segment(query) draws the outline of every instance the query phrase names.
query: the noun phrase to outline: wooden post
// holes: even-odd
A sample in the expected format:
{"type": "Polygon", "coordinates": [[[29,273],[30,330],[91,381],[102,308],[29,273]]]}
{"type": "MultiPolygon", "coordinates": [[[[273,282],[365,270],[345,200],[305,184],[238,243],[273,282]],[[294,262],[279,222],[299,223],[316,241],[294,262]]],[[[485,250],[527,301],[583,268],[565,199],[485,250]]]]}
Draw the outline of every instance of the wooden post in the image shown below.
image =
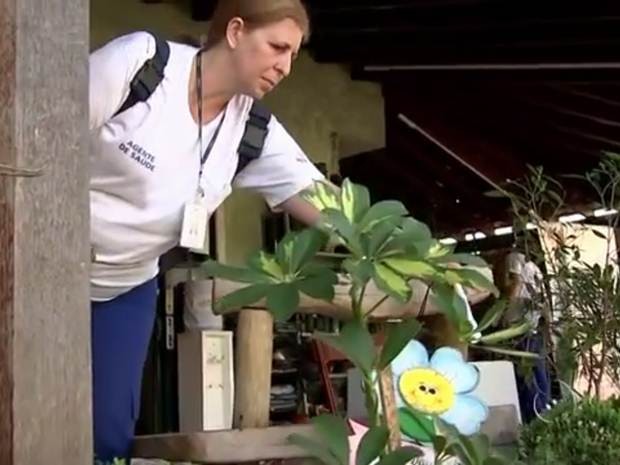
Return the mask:
{"type": "Polygon", "coordinates": [[[270,313],[260,310],[243,310],[239,314],[236,336],[236,350],[234,426],[242,429],[267,427],[269,423],[269,415],[273,346],[273,318],[270,313]]]}
{"type": "Polygon", "coordinates": [[[89,287],[88,282],[89,247],[88,190],[89,169],[87,116],[88,112],[88,0],[0,0],[0,463],[10,465],[50,464],[81,465],[92,462],[89,287]]]}
{"type": "Polygon", "coordinates": [[[381,390],[380,388],[382,410],[385,417],[387,426],[389,431],[389,442],[390,450],[397,450],[401,445],[400,427],[396,402],[396,398],[395,387],[393,381],[393,372],[389,366],[381,372],[379,380],[381,384],[381,390]]]}

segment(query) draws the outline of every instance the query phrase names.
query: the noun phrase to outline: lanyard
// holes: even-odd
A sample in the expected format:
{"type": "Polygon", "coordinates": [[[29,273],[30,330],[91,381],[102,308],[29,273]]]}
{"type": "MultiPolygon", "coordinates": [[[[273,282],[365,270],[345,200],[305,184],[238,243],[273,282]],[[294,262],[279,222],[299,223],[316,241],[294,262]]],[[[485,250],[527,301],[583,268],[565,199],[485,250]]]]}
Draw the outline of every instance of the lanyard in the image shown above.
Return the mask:
{"type": "Polygon", "coordinates": [[[198,111],[198,119],[199,127],[198,132],[200,151],[201,156],[198,180],[199,185],[198,188],[199,193],[203,194],[200,184],[202,177],[205,162],[206,162],[212,150],[223,123],[226,113],[226,109],[220,119],[218,125],[205,150],[203,152],[203,146],[202,127],[203,127],[202,114],[202,50],[200,50],[197,55],[196,60],[196,77],[197,89],[198,111]]]}

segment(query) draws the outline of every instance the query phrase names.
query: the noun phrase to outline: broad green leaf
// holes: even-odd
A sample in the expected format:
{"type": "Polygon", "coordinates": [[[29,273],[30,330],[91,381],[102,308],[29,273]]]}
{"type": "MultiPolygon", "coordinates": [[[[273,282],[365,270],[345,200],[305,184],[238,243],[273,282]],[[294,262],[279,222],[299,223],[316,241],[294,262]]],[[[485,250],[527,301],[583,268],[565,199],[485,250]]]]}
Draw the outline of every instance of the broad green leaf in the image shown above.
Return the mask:
{"type": "Polygon", "coordinates": [[[311,420],[318,435],[328,447],[330,451],[338,460],[342,464],[348,464],[350,451],[348,438],[349,430],[345,419],[335,415],[320,415],[311,420]]]}
{"type": "Polygon", "coordinates": [[[439,433],[445,436],[448,440],[448,442],[452,442],[459,439],[460,434],[457,428],[453,425],[443,420],[439,417],[434,417],[434,426],[435,430],[439,433]]]}
{"type": "Polygon", "coordinates": [[[495,344],[513,339],[521,336],[525,334],[532,329],[533,325],[529,322],[525,322],[506,329],[495,332],[481,337],[478,342],[485,344],[495,344]]]}
{"type": "Polygon", "coordinates": [[[430,231],[426,225],[412,218],[408,217],[402,219],[400,227],[395,231],[393,236],[385,247],[383,256],[388,256],[396,254],[415,254],[415,258],[425,258],[431,248],[436,242],[432,238],[430,231]]]}
{"type": "Polygon", "coordinates": [[[379,463],[379,465],[405,465],[413,460],[418,457],[422,456],[423,454],[421,450],[417,448],[413,447],[402,447],[395,450],[386,455],[379,463]]]}
{"type": "Polygon", "coordinates": [[[446,316],[456,327],[459,331],[460,334],[466,334],[472,330],[471,324],[468,320],[468,313],[466,304],[456,291],[453,286],[438,284],[433,285],[433,297],[439,307],[446,316]]]}
{"type": "Polygon", "coordinates": [[[275,319],[279,321],[286,321],[297,310],[299,303],[299,292],[294,283],[285,283],[271,286],[267,294],[267,306],[269,310],[274,316],[275,319]]]}
{"type": "Polygon", "coordinates": [[[359,231],[366,232],[370,230],[380,223],[388,219],[403,217],[408,214],[407,210],[401,202],[389,200],[391,201],[381,201],[371,206],[359,223],[359,231]]]}
{"type": "Polygon", "coordinates": [[[346,356],[364,373],[370,373],[376,358],[376,351],[374,341],[371,335],[365,327],[356,319],[346,323],[341,332],[337,335],[327,335],[317,334],[317,338],[339,351],[346,356]]]}
{"type": "Polygon", "coordinates": [[[274,280],[280,281],[284,279],[284,271],[278,263],[275,257],[263,251],[259,251],[251,256],[248,262],[248,266],[252,269],[264,273],[276,279],[274,280]]]}
{"type": "Polygon", "coordinates": [[[347,245],[354,240],[355,233],[355,229],[353,225],[345,215],[340,210],[328,209],[323,212],[324,216],[324,221],[328,223],[335,232],[346,241],[347,245]]]}
{"type": "Polygon", "coordinates": [[[375,264],[374,269],[373,278],[378,288],[390,296],[403,303],[408,302],[411,298],[412,292],[411,288],[405,278],[388,267],[381,264],[375,264]]]}
{"type": "Polygon", "coordinates": [[[309,228],[299,232],[289,235],[278,245],[277,252],[278,259],[281,264],[286,264],[286,271],[292,274],[297,273],[301,267],[308,263],[320,250],[325,244],[327,238],[325,234],[317,229],[309,228]]]}
{"type": "Polygon", "coordinates": [[[294,242],[297,236],[298,232],[288,232],[277,245],[276,250],[276,254],[277,264],[281,269],[284,274],[293,274],[296,270],[291,266],[293,253],[294,242]]]}
{"type": "Polygon", "coordinates": [[[465,265],[477,267],[488,268],[489,266],[485,260],[478,256],[469,254],[461,253],[457,253],[439,257],[435,260],[439,263],[459,263],[465,265]]]}
{"type": "Polygon", "coordinates": [[[468,451],[460,440],[456,440],[456,441],[449,443],[446,449],[446,452],[448,456],[458,459],[457,463],[464,463],[470,465],[481,465],[476,461],[475,457],[471,457],[468,451]]]}
{"type": "Polygon", "coordinates": [[[328,237],[323,231],[315,228],[308,228],[301,232],[294,243],[292,263],[295,271],[297,271],[312,260],[316,255],[325,245],[327,243],[328,237]]]}
{"type": "Polygon", "coordinates": [[[463,443],[471,455],[475,457],[478,463],[483,464],[485,459],[489,456],[490,450],[490,443],[489,439],[486,435],[482,434],[477,434],[467,437],[461,436],[463,439],[463,443]]]}
{"type": "Polygon", "coordinates": [[[349,179],[345,179],[341,187],[340,193],[341,203],[341,209],[347,219],[352,223],[357,223],[368,210],[370,206],[370,197],[368,189],[361,185],[353,183],[349,179]]]}
{"type": "Polygon", "coordinates": [[[409,248],[410,250],[414,250],[419,257],[425,258],[429,255],[431,250],[435,247],[436,241],[432,239],[422,239],[424,240],[412,241],[409,248]]]}
{"type": "Polygon", "coordinates": [[[438,241],[434,241],[432,245],[428,251],[426,257],[430,259],[439,259],[447,256],[453,254],[454,250],[454,245],[450,245],[444,244],[438,241]]]}
{"type": "Polygon", "coordinates": [[[252,305],[265,297],[272,285],[262,284],[256,284],[238,290],[226,295],[215,302],[213,307],[216,313],[221,313],[233,310],[237,310],[252,305]]]}
{"type": "Polygon", "coordinates": [[[423,279],[427,279],[435,277],[437,274],[437,269],[433,266],[423,261],[417,260],[413,260],[406,258],[395,257],[382,260],[384,261],[382,262],[402,275],[408,277],[413,277],[423,279]]]}
{"type": "Polygon", "coordinates": [[[501,318],[506,308],[506,300],[502,299],[495,302],[493,306],[487,311],[479,323],[475,331],[483,332],[490,327],[494,326],[501,318]]]}
{"type": "Polygon", "coordinates": [[[430,230],[427,225],[413,218],[409,217],[403,220],[401,227],[404,234],[413,241],[421,241],[431,239],[432,235],[430,230]]]}
{"type": "Polygon", "coordinates": [[[389,324],[387,329],[385,342],[382,349],[379,362],[378,369],[381,370],[385,369],[392,361],[403,349],[410,340],[415,338],[421,329],[420,323],[414,318],[411,318],[396,324],[389,324]]]}
{"type": "Polygon", "coordinates": [[[221,264],[213,260],[208,260],[202,267],[208,277],[216,277],[236,282],[248,283],[253,284],[270,282],[270,277],[266,275],[251,269],[234,267],[221,264]]]}
{"type": "Polygon", "coordinates": [[[335,276],[335,279],[337,279],[336,270],[340,268],[340,260],[345,257],[337,258],[338,263],[331,262],[329,259],[324,261],[321,260],[322,256],[317,256],[315,259],[309,262],[302,267],[299,272],[298,276],[305,277],[311,277],[324,274],[325,273],[331,274],[335,276]]]}
{"type": "Polygon", "coordinates": [[[368,244],[366,252],[367,256],[374,258],[380,253],[383,247],[394,233],[395,225],[390,221],[385,221],[372,228],[368,233],[368,244]]]}
{"type": "Polygon", "coordinates": [[[299,434],[292,434],[288,436],[288,442],[300,448],[308,453],[308,455],[317,459],[326,465],[347,465],[340,462],[330,451],[324,444],[313,439],[299,434]]]}
{"type": "Polygon", "coordinates": [[[480,465],[474,444],[465,436],[461,435],[457,428],[453,425],[446,422],[439,417],[435,417],[434,422],[437,433],[446,438],[445,454],[459,459],[462,463],[470,465],[480,465]]]}
{"type": "Polygon", "coordinates": [[[335,291],[334,287],[337,283],[337,275],[329,270],[331,272],[305,278],[297,282],[297,285],[300,291],[309,296],[318,299],[324,300],[330,302],[334,299],[335,291]]]}
{"type": "Polygon", "coordinates": [[[372,277],[374,272],[374,268],[372,262],[363,259],[359,260],[349,259],[343,260],[343,266],[344,270],[348,272],[351,276],[355,283],[357,283],[360,287],[367,283],[372,277]]]}
{"type": "Polygon", "coordinates": [[[435,434],[435,426],[432,418],[426,415],[402,406],[398,411],[399,422],[402,433],[412,439],[425,443],[431,443],[435,434]]]}
{"type": "Polygon", "coordinates": [[[465,278],[461,277],[455,270],[450,269],[445,271],[443,276],[444,280],[448,282],[449,284],[453,286],[457,284],[460,284],[465,282],[465,278]]]}
{"type": "Polygon", "coordinates": [[[489,443],[483,439],[477,439],[483,436],[474,436],[468,437],[460,434],[455,438],[453,438],[452,443],[448,445],[448,450],[450,451],[460,459],[462,463],[466,463],[472,465],[482,465],[484,457],[488,455],[489,443]]]}
{"type": "Polygon", "coordinates": [[[356,465],[368,465],[376,459],[384,449],[387,443],[389,436],[389,432],[386,426],[374,426],[365,433],[356,452],[356,465]]]}
{"type": "Polygon", "coordinates": [[[461,268],[463,269],[456,269],[451,271],[459,275],[464,282],[470,286],[468,287],[474,287],[490,291],[496,296],[499,296],[499,291],[495,285],[484,275],[477,270],[473,269],[461,268]]]}
{"type": "Polygon", "coordinates": [[[406,237],[401,231],[394,234],[385,245],[382,249],[380,256],[383,258],[405,255],[410,258],[421,260],[425,259],[434,243],[432,239],[413,241],[406,237]]]}
{"type": "Polygon", "coordinates": [[[337,190],[330,184],[326,182],[316,181],[313,186],[302,193],[302,197],[314,206],[320,211],[327,209],[340,209],[340,202],[337,190]]]}

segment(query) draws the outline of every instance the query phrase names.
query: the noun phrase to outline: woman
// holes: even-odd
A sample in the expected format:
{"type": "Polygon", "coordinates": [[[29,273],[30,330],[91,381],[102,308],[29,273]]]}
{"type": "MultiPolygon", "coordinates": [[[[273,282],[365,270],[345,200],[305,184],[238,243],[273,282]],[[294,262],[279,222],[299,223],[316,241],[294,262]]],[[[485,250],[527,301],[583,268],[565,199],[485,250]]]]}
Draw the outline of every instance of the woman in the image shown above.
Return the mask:
{"type": "Polygon", "coordinates": [[[263,195],[270,206],[287,212],[306,224],[316,221],[319,212],[300,198],[299,193],[322,176],[276,119],[271,117],[261,156],[250,163],[235,177],[238,159],[237,151],[253,101],[273,90],[288,74],[309,29],[308,15],[299,0],[222,0],[216,9],[205,48],[201,50],[172,42],[163,78],[148,100],[118,113],[129,92],[132,79],[145,62],[155,54],[155,39],[150,34],[138,32],[115,39],[93,53],[90,58],[90,112],[92,173],[90,190],[93,260],[91,276],[95,451],[97,459],[105,461],[129,456],[139,405],[141,378],[155,313],[157,265],[160,255],[179,244],[183,222],[197,220],[188,206],[203,206],[205,216],[212,213],[230,193],[233,176],[235,187],[254,189],[263,195]]]}

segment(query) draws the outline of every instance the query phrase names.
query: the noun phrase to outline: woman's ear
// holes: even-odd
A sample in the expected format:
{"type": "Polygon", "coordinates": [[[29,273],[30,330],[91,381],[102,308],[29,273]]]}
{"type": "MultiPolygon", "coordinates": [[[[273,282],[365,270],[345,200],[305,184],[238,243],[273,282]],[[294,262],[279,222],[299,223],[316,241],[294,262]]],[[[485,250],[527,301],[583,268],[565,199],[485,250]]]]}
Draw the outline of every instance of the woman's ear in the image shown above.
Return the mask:
{"type": "Polygon", "coordinates": [[[228,44],[231,49],[236,49],[239,43],[244,32],[245,24],[242,18],[238,17],[233,17],[229,22],[227,26],[226,33],[226,39],[228,44]]]}

